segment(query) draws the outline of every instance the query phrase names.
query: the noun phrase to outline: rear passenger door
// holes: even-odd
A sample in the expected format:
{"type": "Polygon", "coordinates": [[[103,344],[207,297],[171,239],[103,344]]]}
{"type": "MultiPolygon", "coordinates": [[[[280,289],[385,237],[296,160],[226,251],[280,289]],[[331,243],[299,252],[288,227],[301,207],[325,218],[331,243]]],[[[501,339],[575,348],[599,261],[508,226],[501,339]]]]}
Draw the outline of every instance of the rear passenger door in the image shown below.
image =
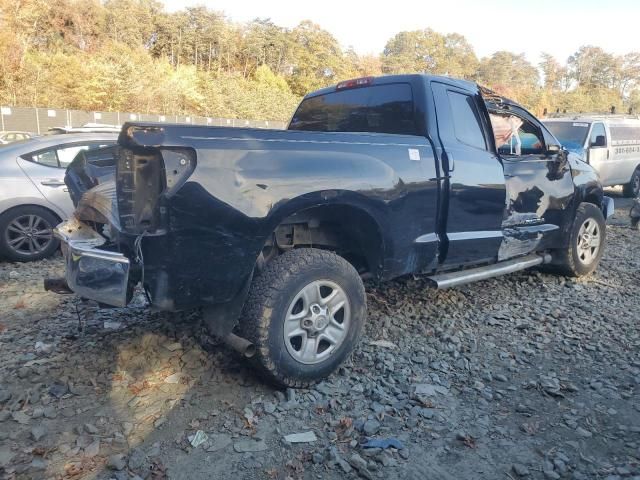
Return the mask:
{"type": "Polygon", "coordinates": [[[482,112],[479,95],[447,84],[432,82],[432,90],[434,95],[444,177],[443,181],[440,223],[440,231],[446,231],[445,248],[441,255],[441,261],[447,268],[496,260],[502,240],[502,222],[506,197],[503,167],[487,140],[489,129],[486,117],[482,112]]]}

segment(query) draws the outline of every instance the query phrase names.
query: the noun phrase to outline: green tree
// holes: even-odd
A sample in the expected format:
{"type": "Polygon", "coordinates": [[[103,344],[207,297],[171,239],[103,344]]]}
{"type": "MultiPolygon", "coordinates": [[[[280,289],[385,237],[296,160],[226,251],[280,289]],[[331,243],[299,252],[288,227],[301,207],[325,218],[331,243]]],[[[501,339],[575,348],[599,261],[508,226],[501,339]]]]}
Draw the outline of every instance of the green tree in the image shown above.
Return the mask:
{"type": "Polygon", "coordinates": [[[400,32],[387,42],[382,57],[382,64],[384,73],[426,73],[448,75],[465,78],[471,78],[475,72],[477,64],[477,59],[472,47],[462,35],[456,34],[443,35],[430,29],[400,32]]]}

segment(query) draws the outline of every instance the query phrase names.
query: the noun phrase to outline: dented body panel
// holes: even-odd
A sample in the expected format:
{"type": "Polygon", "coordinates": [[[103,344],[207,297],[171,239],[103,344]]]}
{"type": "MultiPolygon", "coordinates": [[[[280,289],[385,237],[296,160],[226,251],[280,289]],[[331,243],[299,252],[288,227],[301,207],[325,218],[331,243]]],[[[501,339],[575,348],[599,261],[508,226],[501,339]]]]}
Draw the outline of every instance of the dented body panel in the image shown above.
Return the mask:
{"type": "MultiPolygon", "coordinates": [[[[588,201],[604,209],[602,190],[591,167],[560,148],[551,134],[530,114],[508,100],[486,99],[475,84],[439,77],[405,75],[374,78],[373,85],[409,84],[412,92],[416,134],[262,130],[140,123],[125,123],[114,158],[115,176],[87,190],[78,204],[77,217],[104,226],[105,248],[121,253],[129,262],[127,296],[135,284],[141,281],[153,306],[167,311],[204,305],[221,326],[220,335],[228,333],[239,315],[254,272],[276,252],[303,245],[336,250],[364,273],[383,280],[409,273],[435,273],[491,263],[565,247],[578,203],[588,201]],[[501,154],[495,143],[488,112],[493,109],[524,115],[544,138],[544,152],[516,159],[501,154]],[[476,116],[484,147],[460,141],[459,109],[467,105],[476,116]],[[463,104],[447,103],[454,95],[462,95],[463,104]]],[[[333,92],[325,88],[305,98],[315,98],[333,92]]]]}

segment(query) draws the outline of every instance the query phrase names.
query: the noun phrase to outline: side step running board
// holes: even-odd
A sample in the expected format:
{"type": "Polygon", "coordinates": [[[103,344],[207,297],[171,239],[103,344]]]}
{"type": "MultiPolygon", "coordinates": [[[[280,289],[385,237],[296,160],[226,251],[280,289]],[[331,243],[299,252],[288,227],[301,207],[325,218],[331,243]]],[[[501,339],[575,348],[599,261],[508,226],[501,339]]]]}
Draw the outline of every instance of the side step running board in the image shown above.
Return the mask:
{"type": "Polygon", "coordinates": [[[500,262],[490,265],[454,272],[440,274],[427,277],[433,283],[435,288],[440,289],[448,288],[511,273],[529,268],[538,265],[551,262],[551,256],[548,254],[541,255],[537,254],[531,254],[526,256],[500,262]]]}

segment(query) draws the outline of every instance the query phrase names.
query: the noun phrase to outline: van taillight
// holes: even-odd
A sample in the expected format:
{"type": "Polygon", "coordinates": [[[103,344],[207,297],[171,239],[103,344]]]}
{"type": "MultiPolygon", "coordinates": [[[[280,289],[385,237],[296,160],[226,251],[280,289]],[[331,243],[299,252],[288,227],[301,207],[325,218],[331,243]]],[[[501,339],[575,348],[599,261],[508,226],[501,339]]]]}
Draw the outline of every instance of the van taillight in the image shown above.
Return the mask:
{"type": "Polygon", "coordinates": [[[371,85],[373,81],[373,77],[364,77],[360,78],[354,79],[344,81],[337,84],[336,90],[338,90],[361,87],[371,85]]]}

